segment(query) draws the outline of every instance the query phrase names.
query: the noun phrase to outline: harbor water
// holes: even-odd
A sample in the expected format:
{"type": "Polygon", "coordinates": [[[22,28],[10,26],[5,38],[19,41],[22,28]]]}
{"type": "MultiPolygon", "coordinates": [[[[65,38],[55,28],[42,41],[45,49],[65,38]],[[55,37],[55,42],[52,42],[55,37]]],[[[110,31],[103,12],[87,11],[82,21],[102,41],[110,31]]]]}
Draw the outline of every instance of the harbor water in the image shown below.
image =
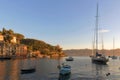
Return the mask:
{"type": "Polygon", "coordinates": [[[90,57],[73,57],[74,59],[74,61],[66,61],[65,58],[67,57],[64,57],[59,60],[55,59],[44,58],[40,59],[24,59],[8,60],[0,61],[0,80],[60,80],[57,78],[61,77],[59,75],[59,69],[57,67],[59,63],[62,64],[62,63],[70,65],[72,70],[71,71],[71,75],[67,76],[66,76],[61,80],[120,80],[120,59],[110,59],[107,65],[103,65],[93,64],[90,57]],[[31,67],[35,67],[36,69],[37,70],[33,73],[25,74],[21,74],[21,69],[24,68],[29,68],[31,67]],[[108,75],[106,74],[111,73],[108,75]]]}

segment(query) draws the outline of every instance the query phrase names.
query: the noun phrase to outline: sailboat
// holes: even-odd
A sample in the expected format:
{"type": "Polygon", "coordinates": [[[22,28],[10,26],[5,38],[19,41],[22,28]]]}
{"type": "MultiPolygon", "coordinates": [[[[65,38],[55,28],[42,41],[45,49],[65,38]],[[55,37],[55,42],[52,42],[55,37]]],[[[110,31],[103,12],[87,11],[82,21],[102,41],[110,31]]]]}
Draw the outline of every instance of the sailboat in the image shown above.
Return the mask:
{"type": "Polygon", "coordinates": [[[117,55],[116,57],[114,54],[115,42],[114,37],[113,39],[113,56],[110,57],[113,59],[117,59],[117,55]]]}
{"type": "Polygon", "coordinates": [[[96,38],[96,44],[95,55],[91,56],[92,62],[98,64],[107,64],[107,63],[109,60],[105,55],[98,53],[98,4],[97,2],[97,6],[96,19],[96,24],[95,28],[96,26],[95,32],[96,30],[96,35],[95,40],[96,38]]]}

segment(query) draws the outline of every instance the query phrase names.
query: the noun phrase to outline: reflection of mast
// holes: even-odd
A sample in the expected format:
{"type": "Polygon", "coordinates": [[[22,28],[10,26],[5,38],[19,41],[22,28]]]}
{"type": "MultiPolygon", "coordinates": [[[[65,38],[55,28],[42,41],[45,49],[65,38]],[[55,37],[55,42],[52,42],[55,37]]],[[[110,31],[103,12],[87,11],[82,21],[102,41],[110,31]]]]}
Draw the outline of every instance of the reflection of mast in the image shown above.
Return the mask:
{"type": "MultiPolygon", "coordinates": [[[[96,69],[96,76],[102,76],[103,74],[102,70],[102,66],[100,65],[95,65],[96,69]]],[[[100,77],[96,78],[97,79],[100,77]]]]}

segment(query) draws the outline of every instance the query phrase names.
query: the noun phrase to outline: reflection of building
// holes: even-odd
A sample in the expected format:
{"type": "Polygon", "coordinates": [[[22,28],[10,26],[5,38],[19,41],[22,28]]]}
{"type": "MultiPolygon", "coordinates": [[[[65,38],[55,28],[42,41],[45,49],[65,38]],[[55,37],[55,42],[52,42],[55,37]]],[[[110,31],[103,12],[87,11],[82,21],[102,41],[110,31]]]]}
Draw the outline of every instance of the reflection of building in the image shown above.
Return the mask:
{"type": "Polygon", "coordinates": [[[4,56],[14,56],[12,55],[21,56],[26,56],[27,54],[27,46],[22,44],[10,44],[0,41],[0,57],[1,55],[4,56]]]}
{"type": "Polygon", "coordinates": [[[27,55],[27,46],[26,46],[22,44],[5,44],[4,42],[0,42],[0,55],[4,55],[4,56],[8,55],[12,56],[13,55],[19,56],[23,56],[27,55]]]}
{"type": "Polygon", "coordinates": [[[8,43],[4,42],[4,37],[1,33],[0,36],[0,56],[2,55],[6,56],[7,55],[13,56],[11,55],[22,56],[26,56],[27,54],[27,46],[26,46],[22,44],[17,44],[15,35],[11,41],[11,43],[8,43]]]}

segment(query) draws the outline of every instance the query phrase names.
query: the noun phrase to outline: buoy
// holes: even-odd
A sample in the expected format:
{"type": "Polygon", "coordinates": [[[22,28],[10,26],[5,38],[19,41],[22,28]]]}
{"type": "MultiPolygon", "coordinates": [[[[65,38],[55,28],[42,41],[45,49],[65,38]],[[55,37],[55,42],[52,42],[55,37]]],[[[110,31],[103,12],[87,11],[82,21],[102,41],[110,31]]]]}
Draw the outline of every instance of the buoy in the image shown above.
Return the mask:
{"type": "Polygon", "coordinates": [[[58,65],[57,68],[60,69],[61,67],[61,65],[58,65]]]}
{"type": "Polygon", "coordinates": [[[109,76],[110,74],[111,73],[107,73],[106,76],[109,76]]]}

